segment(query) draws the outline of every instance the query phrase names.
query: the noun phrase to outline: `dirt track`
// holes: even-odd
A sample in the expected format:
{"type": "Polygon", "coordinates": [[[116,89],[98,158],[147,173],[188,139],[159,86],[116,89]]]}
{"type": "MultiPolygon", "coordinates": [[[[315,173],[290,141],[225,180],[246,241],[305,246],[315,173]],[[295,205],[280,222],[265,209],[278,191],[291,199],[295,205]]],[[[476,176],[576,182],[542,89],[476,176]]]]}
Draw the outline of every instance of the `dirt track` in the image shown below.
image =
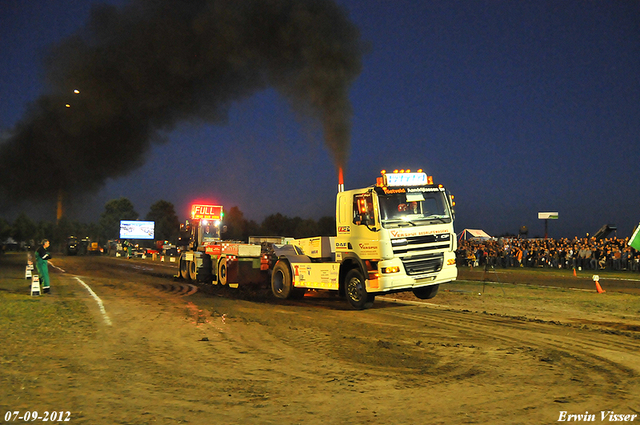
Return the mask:
{"type": "Polygon", "coordinates": [[[168,266],[109,258],[60,258],[52,261],[63,271],[52,270],[53,294],[33,300],[27,296],[23,265],[16,257],[0,258],[0,288],[9,301],[32,302],[73,313],[41,325],[33,335],[20,335],[20,326],[5,327],[0,335],[8,344],[1,348],[0,416],[7,410],[71,411],[71,424],[148,424],[161,423],[230,424],[362,423],[381,424],[523,423],[530,424],[556,423],[564,410],[569,414],[596,414],[595,422],[600,422],[600,411],[633,414],[640,412],[640,338],[640,304],[636,295],[616,293],[601,294],[495,286],[478,296],[478,285],[453,285],[427,304],[405,296],[403,301],[377,300],[372,310],[350,311],[345,301],[321,294],[294,302],[280,302],[261,294],[206,290],[165,277],[173,272],[168,266]],[[597,306],[595,310],[566,302],[564,296],[597,306]],[[78,279],[88,285],[104,304],[103,311],[78,279]],[[612,312],[598,295],[625,308],[612,312]]]}

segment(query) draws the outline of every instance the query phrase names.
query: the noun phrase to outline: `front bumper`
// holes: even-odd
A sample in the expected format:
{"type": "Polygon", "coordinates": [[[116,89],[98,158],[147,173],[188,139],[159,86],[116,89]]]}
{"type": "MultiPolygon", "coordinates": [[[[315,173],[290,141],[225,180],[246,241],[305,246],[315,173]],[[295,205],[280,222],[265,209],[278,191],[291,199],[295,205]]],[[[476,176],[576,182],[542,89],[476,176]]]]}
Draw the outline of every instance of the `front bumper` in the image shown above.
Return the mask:
{"type": "Polygon", "coordinates": [[[372,293],[382,293],[408,291],[421,287],[446,283],[453,281],[457,278],[458,271],[455,262],[455,254],[451,252],[445,252],[444,255],[442,268],[440,270],[421,274],[407,275],[401,260],[398,258],[382,261],[378,263],[378,270],[369,273],[369,278],[366,283],[367,292],[372,293]],[[400,272],[385,274],[381,270],[393,267],[399,267],[400,272]]]}

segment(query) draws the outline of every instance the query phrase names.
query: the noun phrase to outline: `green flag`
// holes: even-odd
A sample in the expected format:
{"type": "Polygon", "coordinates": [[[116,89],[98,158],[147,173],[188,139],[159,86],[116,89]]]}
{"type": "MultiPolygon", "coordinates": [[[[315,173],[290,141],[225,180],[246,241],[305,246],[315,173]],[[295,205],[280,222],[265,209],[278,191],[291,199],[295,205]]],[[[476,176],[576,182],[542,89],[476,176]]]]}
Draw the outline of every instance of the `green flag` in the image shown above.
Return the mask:
{"type": "Polygon", "coordinates": [[[639,251],[640,251],[640,223],[636,228],[630,239],[628,244],[633,248],[639,251]]]}

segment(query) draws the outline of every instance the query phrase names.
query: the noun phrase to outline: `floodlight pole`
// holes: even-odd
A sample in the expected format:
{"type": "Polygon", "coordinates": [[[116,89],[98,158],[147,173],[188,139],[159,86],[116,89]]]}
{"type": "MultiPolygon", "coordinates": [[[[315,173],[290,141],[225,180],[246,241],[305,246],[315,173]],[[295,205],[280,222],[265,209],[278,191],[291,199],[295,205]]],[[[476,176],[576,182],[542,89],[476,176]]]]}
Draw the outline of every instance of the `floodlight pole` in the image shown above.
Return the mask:
{"type": "Polygon", "coordinates": [[[548,237],[548,219],[546,219],[544,220],[545,226],[545,237],[544,235],[545,241],[548,237]]]}
{"type": "Polygon", "coordinates": [[[539,212],[538,214],[538,218],[544,220],[545,224],[545,237],[544,235],[545,241],[548,237],[548,220],[551,219],[558,219],[558,212],[539,212]]]}

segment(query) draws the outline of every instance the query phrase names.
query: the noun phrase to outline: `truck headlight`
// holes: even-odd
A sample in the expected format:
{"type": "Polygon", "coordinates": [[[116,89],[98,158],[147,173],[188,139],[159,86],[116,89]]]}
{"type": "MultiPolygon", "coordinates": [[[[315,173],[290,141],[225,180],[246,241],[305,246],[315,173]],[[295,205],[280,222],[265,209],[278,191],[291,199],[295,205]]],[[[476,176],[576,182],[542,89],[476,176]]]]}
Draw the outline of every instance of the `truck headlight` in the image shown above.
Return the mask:
{"type": "Polygon", "coordinates": [[[397,273],[400,271],[400,267],[398,266],[393,266],[389,267],[383,267],[381,270],[383,274],[397,273]]]}

